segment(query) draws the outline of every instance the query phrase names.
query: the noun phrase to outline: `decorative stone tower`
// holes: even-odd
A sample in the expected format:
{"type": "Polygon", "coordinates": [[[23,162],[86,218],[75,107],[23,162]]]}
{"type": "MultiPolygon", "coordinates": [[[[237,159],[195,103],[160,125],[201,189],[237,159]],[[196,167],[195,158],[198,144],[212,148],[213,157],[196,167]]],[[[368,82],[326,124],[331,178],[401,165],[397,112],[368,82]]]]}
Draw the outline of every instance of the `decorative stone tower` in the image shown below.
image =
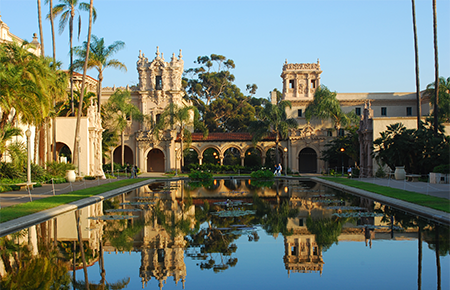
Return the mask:
{"type": "Polygon", "coordinates": [[[305,63],[295,64],[287,63],[287,59],[283,66],[283,70],[281,76],[283,80],[283,96],[285,100],[295,101],[298,100],[312,99],[314,95],[315,90],[320,86],[320,77],[321,73],[319,60],[315,63],[305,63]]]}
{"type": "Polygon", "coordinates": [[[158,46],[155,59],[150,62],[147,59],[144,54],[139,53],[139,58],[137,62],[137,68],[139,75],[138,91],[141,97],[142,114],[151,114],[154,122],[156,119],[156,115],[161,112],[168,103],[180,103],[184,93],[183,92],[181,82],[184,66],[184,62],[182,59],[181,48],[177,58],[173,52],[173,54],[170,62],[166,62],[162,53],[159,52],[159,48],[158,46]]]}

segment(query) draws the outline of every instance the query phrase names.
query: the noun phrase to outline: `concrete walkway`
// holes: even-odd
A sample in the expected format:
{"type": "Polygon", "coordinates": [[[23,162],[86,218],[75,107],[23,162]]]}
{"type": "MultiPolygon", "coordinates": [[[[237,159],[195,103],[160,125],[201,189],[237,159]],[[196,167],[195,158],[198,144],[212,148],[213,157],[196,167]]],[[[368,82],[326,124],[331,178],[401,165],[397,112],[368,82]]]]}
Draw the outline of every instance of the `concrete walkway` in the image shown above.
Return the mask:
{"type": "MultiPolygon", "coordinates": [[[[0,208],[11,206],[17,204],[24,203],[52,196],[71,192],[72,191],[78,190],[90,187],[98,186],[104,184],[112,182],[123,179],[127,178],[123,176],[117,179],[93,180],[89,180],[77,181],[73,183],[49,184],[43,184],[42,187],[36,187],[28,192],[27,190],[21,191],[13,191],[0,193],[0,208]]],[[[143,178],[147,177],[154,178],[160,178],[164,177],[164,173],[143,173],[138,176],[138,178],[143,178]]]]}
{"type": "MultiPolygon", "coordinates": [[[[437,210],[431,208],[389,197],[363,190],[315,177],[311,177],[311,180],[324,184],[333,188],[368,198],[396,208],[425,218],[442,224],[450,225],[450,215],[449,213],[437,210]]],[[[364,182],[373,183],[378,185],[391,187],[418,193],[447,199],[447,204],[450,197],[450,184],[431,184],[423,182],[409,182],[390,179],[370,178],[361,178],[356,180],[364,182]]]]}

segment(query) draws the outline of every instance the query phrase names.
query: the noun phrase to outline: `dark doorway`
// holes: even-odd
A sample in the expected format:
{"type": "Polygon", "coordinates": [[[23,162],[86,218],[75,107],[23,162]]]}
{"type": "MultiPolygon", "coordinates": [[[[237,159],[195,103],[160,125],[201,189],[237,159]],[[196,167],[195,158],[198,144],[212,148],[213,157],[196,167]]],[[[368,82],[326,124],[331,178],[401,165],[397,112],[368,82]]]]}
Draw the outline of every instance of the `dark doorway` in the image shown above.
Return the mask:
{"type": "Polygon", "coordinates": [[[165,172],[164,158],[164,154],[161,150],[157,149],[153,149],[148,153],[147,158],[147,172],[165,172]]]}
{"type": "Polygon", "coordinates": [[[299,154],[299,173],[317,173],[317,153],[311,148],[304,148],[299,154]]]}

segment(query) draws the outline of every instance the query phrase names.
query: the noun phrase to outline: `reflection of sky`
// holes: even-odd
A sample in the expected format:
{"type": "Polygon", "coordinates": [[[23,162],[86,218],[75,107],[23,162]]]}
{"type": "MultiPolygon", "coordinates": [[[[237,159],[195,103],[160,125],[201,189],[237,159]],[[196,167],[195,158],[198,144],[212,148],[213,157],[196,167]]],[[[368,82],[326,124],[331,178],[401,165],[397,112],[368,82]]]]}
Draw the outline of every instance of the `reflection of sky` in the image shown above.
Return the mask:
{"type": "MultiPolygon", "coordinates": [[[[372,248],[366,247],[364,242],[342,242],[335,244],[323,254],[324,263],[322,276],[318,273],[291,273],[289,278],[283,262],[284,250],[284,239],[281,234],[276,239],[271,236],[267,236],[263,230],[258,230],[260,238],[258,242],[249,242],[246,235],[235,241],[238,248],[233,257],[239,258],[236,266],[215,274],[212,269],[208,270],[201,270],[196,264],[200,262],[185,256],[185,260],[187,272],[186,289],[278,289],[282,288],[299,289],[417,289],[418,255],[417,240],[396,241],[392,240],[373,240],[372,248]]],[[[141,265],[141,253],[127,253],[122,254],[106,253],[105,260],[107,281],[113,283],[130,276],[131,281],[126,289],[143,289],[139,275],[139,269],[141,265]]],[[[436,289],[437,281],[435,252],[428,249],[428,244],[423,242],[422,277],[422,289],[436,289]]],[[[441,273],[442,289],[450,289],[449,277],[450,269],[450,256],[441,257],[441,273]]],[[[98,262],[93,267],[89,267],[89,280],[96,283],[100,281],[98,262]]],[[[171,276],[162,289],[182,289],[181,282],[176,286],[171,276]]],[[[145,289],[159,289],[158,282],[153,277],[145,289]]],[[[84,279],[83,271],[79,270],[76,275],[79,280],[84,279]]],[[[214,254],[217,263],[220,258],[219,254],[214,254]]]]}

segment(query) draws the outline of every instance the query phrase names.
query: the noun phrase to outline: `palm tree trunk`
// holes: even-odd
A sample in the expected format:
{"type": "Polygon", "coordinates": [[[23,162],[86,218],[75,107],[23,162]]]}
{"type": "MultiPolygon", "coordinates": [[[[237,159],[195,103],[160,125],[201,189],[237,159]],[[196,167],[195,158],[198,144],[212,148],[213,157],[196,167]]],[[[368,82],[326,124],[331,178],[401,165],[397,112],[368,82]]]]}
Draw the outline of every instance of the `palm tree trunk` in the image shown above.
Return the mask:
{"type": "Polygon", "coordinates": [[[124,132],[122,129],[121,136],[121,164],[123,167],[124,163],[124,132]]]}
{"type": "Polygon", "coordinates": [[[413,26],[414,40],[415,62],[415,71],[416,85],[416,89],[417,121],[417,129],[419,129],[420,128],[421,112],[420,89],[419,72],[419,66],[418,45],[417,28],[416,23],[415,4],[415,0],[412,0],[412,10],[413,26]]]}
{"type": "MultiPolygon", "coordinates": [[[[49,5],[49,10],[51,27],[52,39],[53,59],[53,63],[55,66],[56,58],[56,52],[55,35],[54,30],[53,7],[53,0],[50,0],[49,5]]],[[[53,119],[52,129],[53,129],[52,135],[53,143],[52,141],[53,146],[52,151],[53,157],[53,161],[57,161],[56,144],[56,116],[55,116],[51,119],[53,119]]],[[[53,101],[53,107],[55,108],[56,104],[56,100],[54,96],[53,101]]]]}
{"type": "Polygon", "coordinates": [[[422,280],[422,232],[421,225],[419,225],[418,230],[418,281],[418,290],[421,290],[422,280]]]}
{"type": "Polygon", "coordinates": [[[435,246],[436,258],[437,276],[437,289],[440,290],[441,288],[441,273],[440,258],[439,251],[440,253],[439,236],[439,226],[437,225],[435,226],[435,230],[436,248],[435,246]]]}
{"type": "Polygon", "coordinates": [[[433,113],[434,111],[434,132],[436,136],[438,132],[438,108],[439,86],[439,76],[438,55],[437,33],[437,17],[436,4],[436,0],[433,0],[433,22],[434,44],[435,66],[435,99],[433,113]]]}
{"type": "Polygon", "coordinates": [[[71,116],[73,116],[75,115],[74,106],[74,90],[73,85],[74,87],[73,78],[73,16],[72,16],[69,21],[69,25],[70,37],[69,35],[70,41],[70,69],[69,67],[70,73],[70,85],[71,103],[71,116]]]}
{"type": "MultiPolygon", "coordinates": [[[[83,75],[82,80],[80,97],[77,118],[75,136],[74,145],[75,143],[74,150],[74,156],[78,157],[73,159],[79,161],[80,156],[77,151],[79,145],[78,142],[79,137],[80,133],[80,125],[83,103],[83,99],[85,88],[86,79],[87,65],[89,57],[90,41],[91,40],[92,24],[93,4],[93,0],[91,0],[90,3],[90,11],[89,22],[88,35],[85,60],[83,68],[83,75]]],[[[72,55],[72,50],[71,52],[71,57],[72,55]]],[[[80,168],[79,171],[81,173],[80,168]]]]}
{"type": "Polygon", "coordinates": [[[87,272],[86,261],[85,256],[84,247],[82,239],[82,235],[80,221],[80,214],[79,210],[76,210],[75,213],[77,230],[78,240],[80,246],[80,250],[82,259],[83,266],[85,277],[85,281],[86,289],[89,289],[88,273],[87,272]]]}
{"type": "Polygon", "coordinates": [[[97,93],[98,101],[97,99],[98,112],[101,112],[101,95],[102,85],[103,75],[101,69],[98,76],[98,84],[97,93]]]}
{"type": "Polygon", "coordinates": [[[42,25],[41,8],[41,0],[37,0],[38,18],[39,28],[40,36],[41,52],[41,56],[43,57],[45,56],[44,49],[44,43],[43,32],[42,25]]]}

